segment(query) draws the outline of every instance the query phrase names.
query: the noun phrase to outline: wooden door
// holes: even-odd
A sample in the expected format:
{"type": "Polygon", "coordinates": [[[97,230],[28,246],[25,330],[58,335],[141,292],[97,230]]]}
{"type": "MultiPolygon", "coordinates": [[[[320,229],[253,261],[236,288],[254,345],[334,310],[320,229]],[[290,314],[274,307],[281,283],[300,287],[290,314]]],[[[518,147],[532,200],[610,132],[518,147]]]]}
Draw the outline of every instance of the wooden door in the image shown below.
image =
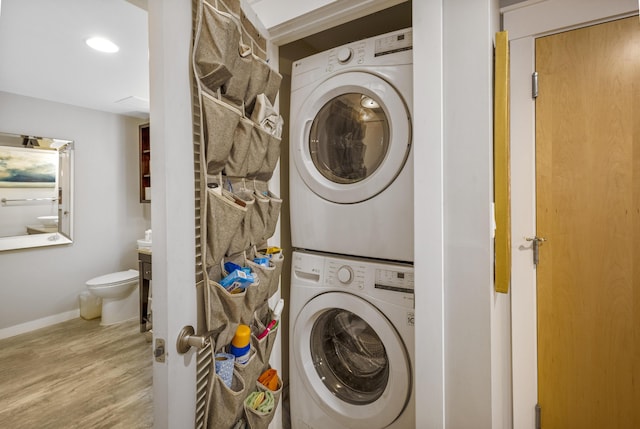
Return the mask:
{"type": "Polygon", "coordinates": [[[640,428],[640,23],[638,16],[536,39],[536,67],[539,77],[539,93],[536,103],[537,235],[548,239],[540,248],[540,261],[537,268],[539,401],[542,429],[615,429],[640,428]]]}

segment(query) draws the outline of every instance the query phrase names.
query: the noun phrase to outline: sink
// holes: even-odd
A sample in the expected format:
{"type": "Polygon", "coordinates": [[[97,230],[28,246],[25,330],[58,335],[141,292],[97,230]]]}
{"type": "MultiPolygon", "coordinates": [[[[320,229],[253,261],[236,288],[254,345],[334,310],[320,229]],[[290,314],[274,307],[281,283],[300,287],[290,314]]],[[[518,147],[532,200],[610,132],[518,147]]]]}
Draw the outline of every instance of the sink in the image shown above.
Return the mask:
{"type": "Polygon", "coordinates": [[[57,226],[58,222],[58,216],[40,216],[36,218],[41,222],[39,223],[43,224],[45,226],[57,226]]]}
{"type": "Polygon", "coordinates": [[[138,249],[141,250],[151,250],[152,246],[152,242],[151,240],[139,239],[137,241],[138,249]]]}

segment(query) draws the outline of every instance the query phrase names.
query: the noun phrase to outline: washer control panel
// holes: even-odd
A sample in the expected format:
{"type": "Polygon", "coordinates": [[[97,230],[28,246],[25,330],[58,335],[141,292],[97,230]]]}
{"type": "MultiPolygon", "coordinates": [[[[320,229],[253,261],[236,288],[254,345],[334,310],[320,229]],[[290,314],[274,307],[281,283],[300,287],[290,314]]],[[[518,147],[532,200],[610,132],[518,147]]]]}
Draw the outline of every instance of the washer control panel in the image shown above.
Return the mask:
{"type": "Polygon", "coordinates": [[[337,276],[340,283],[347,284],[351,283],[353,280],[353,270],[348,266],[343,266],[338,269],[337,276]]]}
{"type": "Polygon", "coordinates": [[[339,261],[328,259],[325,268],[325,280],[328,285],[339,287],[337,286],[353,287],[361,290],[365,288],[366,274],[366,267],[363,265],[359,265],[356,263],[352,263],[346,264],[345,261],[339,261]]]}
{"type": "Polygon", "coordinates": [[[375,288],[393,291],[410,293],[414,293],[414,276],[413,272],[388,269],[376,269],[375,274],[375,288]]]}
{"type": "Polygon", "coordinates": [[[414,267],[408,264],[387,262],[347,256],[341,257],[335,257],[311,251],[294,251],[292,257],[292,285],[319,287],[347,291],[362,296],[367,296],[383,300],[387,303],[410,308],[414,308],[414,267]]]}

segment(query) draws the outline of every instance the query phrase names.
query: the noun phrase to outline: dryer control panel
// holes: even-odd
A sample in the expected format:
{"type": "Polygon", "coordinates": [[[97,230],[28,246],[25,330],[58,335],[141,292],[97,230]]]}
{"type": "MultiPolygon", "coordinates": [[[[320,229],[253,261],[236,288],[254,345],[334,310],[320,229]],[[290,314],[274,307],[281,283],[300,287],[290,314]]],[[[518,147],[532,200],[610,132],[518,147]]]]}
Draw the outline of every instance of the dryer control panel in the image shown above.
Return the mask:
{"type": "Polygon", "coordinates": [[[402,32],[398,32],[380,37],[380,38],[375,39],[375,47],[374,56],[377,57],[413,49],[413,45],[412,34],[412,30],[410,29],[402,32]]]}
{"type": "Polygon", "coordinates": [[[332,72],[337,66],[344,65],[351,63],[358,64],[362,64],[365,62],[366,46],[366,42],[358,42],[350,45],[328,51],[327,63],[325,71],[332,72]]]}

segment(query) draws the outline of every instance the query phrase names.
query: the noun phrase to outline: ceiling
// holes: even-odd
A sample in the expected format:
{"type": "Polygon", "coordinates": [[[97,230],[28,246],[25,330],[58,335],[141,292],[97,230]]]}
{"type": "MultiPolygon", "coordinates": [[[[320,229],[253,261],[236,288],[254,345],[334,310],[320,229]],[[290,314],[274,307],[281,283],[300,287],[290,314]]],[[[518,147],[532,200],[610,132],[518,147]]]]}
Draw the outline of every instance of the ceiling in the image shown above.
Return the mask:
{"type": "MultiPolygon", "coordinates": [[[[149,106],[149,85],[147,0],[0,0],[0,91],[13,93],[87,108],[144,118],[148,118],[149,106]],[[121,47],[117,54],[100,53],[89,48],[85,43],[86,38],[93,35],[100,35],[109,38],[121,47]]],[[[269,12],[274,10],[274,4],[287,0],[246,0],[268,22],[269,12]]],[[[309,46],[320,40],[324,46],[327,38],[331,38],[335,30],[318,34],[319,40],[315,40],[312,36],[304,40],[309,46]]],[[[313,5],[317,7],[336,0],[314,0],[313,5]]],[[[499,0],[502,6],[516,3],[523,0],[499,0]]]]}
{"type": "Polygon", "coordinates": [[[145,0],[0,0],[0,91],[18,94],[93,109],[143,118],[148,117],[149,104],[148,26],[145,0]],[[84,43],[87,37],[98,35],[109,38],[120,47],[119,53],[111,54],[101,53],[90,48],[84,43]]]}

